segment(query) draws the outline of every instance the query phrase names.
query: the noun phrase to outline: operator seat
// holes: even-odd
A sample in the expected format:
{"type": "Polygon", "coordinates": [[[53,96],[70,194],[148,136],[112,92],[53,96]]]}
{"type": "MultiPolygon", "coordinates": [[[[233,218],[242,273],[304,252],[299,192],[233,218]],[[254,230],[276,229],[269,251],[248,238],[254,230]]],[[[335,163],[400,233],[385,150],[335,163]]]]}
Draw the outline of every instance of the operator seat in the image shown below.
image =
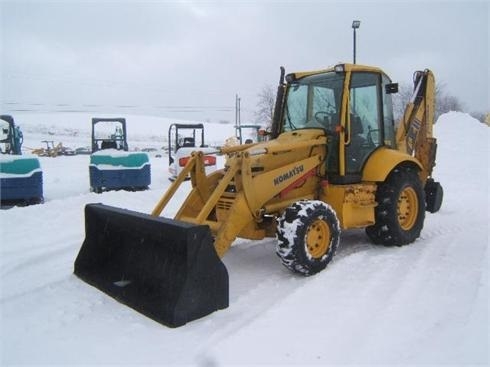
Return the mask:
{"type": "Polygon", "coordinates": [[[183,147],[195,147],[195,142],[194,138],[190,137],[185,137],[183,141],[183,147]]]}
{"type": "Polygon", "coordinates": [[[117,149],[117,143],[114,141],[102,141],[101,145],[101,149],[103,150],[108,149],[117,149]]]}

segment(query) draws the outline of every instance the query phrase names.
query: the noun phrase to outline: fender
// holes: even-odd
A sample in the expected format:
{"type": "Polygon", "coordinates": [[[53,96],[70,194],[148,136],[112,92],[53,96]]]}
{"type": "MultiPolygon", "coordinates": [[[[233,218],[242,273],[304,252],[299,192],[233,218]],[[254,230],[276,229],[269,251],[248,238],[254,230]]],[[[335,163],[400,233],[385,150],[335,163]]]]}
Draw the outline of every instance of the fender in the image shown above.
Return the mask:
{"type": "Polygon", "coordinates": [[[415,158],[405,153],[385,147],[379,147],[368,159],[363,170],[362,181],[381,182],[385,181],[389,173],[397,166],[405,162],[415,164],[419,169],[423,168],[420,162],[415,158]]]}

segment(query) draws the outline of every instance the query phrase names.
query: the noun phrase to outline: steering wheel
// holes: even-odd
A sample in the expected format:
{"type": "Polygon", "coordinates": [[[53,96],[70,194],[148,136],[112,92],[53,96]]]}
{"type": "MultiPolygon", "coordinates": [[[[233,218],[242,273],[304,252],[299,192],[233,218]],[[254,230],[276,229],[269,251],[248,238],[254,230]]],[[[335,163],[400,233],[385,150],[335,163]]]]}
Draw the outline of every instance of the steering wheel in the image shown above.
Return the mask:
{"type": "Polygon", "coordinates": [[[329,121],[328,122],[329,126],[332,121],[331,117],[335,114],[334,113],[326,111],[319,111],[314,114],[314,116],[316,121],[324,125],[325,121],[329,121]],[[328,120],[327,119],[328,117],[328,120]]]}

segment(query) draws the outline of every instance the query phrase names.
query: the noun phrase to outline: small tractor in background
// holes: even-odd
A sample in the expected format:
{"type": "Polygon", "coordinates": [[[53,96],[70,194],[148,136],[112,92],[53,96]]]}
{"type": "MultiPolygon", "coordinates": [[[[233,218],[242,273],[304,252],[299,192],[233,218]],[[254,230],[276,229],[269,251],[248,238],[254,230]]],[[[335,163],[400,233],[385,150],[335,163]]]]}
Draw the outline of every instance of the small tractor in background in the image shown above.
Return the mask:
{"type": "Polygon", "coordinates": [[[41,157],[48,157],[69,156],[76,155],[76,152],[70,148],[66,147],[60,142],[56,145],[55,145],[53,140],[44,140],[41,142],[46,144],[46,148],[40,148],[32,149],[31,153],[37,155],[41,157]]]}
{"type": "Polygon", "coordinates": [[[59,154],[61,143],[55,146],[54,141],[50,140],[44,140],[40,142],[45,144],[45,149],[44,147],[33,149],[32,149],[31,153],[39,156],[40,157],[57,157],[59,154]]]}
{"type": "MultiPolygon", "coordinates": [[[[214,154],[217,150],[209,147],[205,145],[204,124],[170,124],[168,135],[169,177],[170,181],[174,181],[186,165],[191,157],[191,153],[196,150],[201,150],[204,154],[204,163],[206,174],[209,174],[216,170],[216,157],[214,154]]],[[[190,176],[186,176],[186,179],[190,179],[190,176]]]]}
{"type": "Polygon", "coordinates": [[[414,73],[414,90],[401,121],[396,125],[393,117],[392,96],[399,88],[380,68],[347,63],[320,70],[285,74],[282,67],[269,141],[220,148],[219,152],[227,157],[224,168],[205,175],[205,154],[196,147],[185,166],[149,215],[99,204],[88,204],[85,208],[86,236],[75,263],[74,273],[80,278],[140,312],[166,325],[177,327],[229,305],[229,281],[227,269],[221,260],[237,237],[254,240],[276,237],[276,253],[283,265],[294,273],[309,276],[322,271],[334,257],[340,242],[341,231],[363,228],[370,242],[387,246],[400,246],[412,243],[418,239],[423,228],[426,211],[436,213],[442,205],[443,187],[432,178],[437,146],[433,133],[435,105],[435,79],[430,69],[414,73]],[[160,216],[189,173],[193,187],[173,218],[160,216]]]}
{"type": "Polygon", "coordinates": [[[128,152],[126,121],[124,118],[92,118],[92,140],[91,138],[92,152],[90,159],[89,171],[90,179],[90,187],[93,192],[100,193],[104,191],[124,189],[129,191],[146,190],[151,182],[151,168],[148,155],[143,152],[128,152]]]}
{"type": "Polygon", "coordinates": [[[240,124],[235,126],[235,131],[236,131],[235,135],[238,140],[239,144],[248,144],[266,141],[267,137],[266,131],[260,125],[252,124],[240,124]],[[244,132],[247,131],[247,133],[244,132]]]}
{"type": "Polygon", "coordinates": [[[2,207],[8,207],[16,205],[25,205],[42,203],[44,199],[43,196],[43,174],[38,157],[32,156],[22,156],[22,151],[23,135],[19,127],[15,125],[13,117],[9,115],[0,115],[0,150],[1,154],[0,159],[0,189],[1,203],[2,207]]]}

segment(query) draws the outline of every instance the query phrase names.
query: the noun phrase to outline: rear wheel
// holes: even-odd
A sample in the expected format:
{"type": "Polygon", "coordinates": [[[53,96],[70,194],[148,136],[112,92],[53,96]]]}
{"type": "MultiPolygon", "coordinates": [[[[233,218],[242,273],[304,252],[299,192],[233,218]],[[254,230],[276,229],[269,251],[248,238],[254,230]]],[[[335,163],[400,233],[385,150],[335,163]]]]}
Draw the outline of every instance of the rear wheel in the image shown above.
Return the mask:
{"type": "Polygon", "coordinates": [[[385,182],[379,185],[376,196],[376,200],[378,204],[375,211],[376,220],[375,224],[366,228],[366,234],[374,243],[389,246],[399,246],[411,243],[418,238],[423,227],[425,215],[425,194],[420,180],[416,171],[409,168],[401,168],[394,171],[390,174],[385,182]]]}
{"type": "Polygon", "coordinates": [[[277,231],[277,240],[276,253],[281,259],[284,266],[293,271],[306,276],[314,274],[324,269],[332,259],[338,246],[340,237],[340,225],[334,210],[328,205],[321,201],[300,201],[287,208],[283,214],[278,220],[277,231]]]}
{"type": "Polygon", "coordinates": [[[426,183],[424,189],[426,197],[426,210],[431,213],[435,213],[439,211],[441,207],[443,199],[443,189],[440,183],[435,181],[431,178],[429,178],[426,183]]]}

